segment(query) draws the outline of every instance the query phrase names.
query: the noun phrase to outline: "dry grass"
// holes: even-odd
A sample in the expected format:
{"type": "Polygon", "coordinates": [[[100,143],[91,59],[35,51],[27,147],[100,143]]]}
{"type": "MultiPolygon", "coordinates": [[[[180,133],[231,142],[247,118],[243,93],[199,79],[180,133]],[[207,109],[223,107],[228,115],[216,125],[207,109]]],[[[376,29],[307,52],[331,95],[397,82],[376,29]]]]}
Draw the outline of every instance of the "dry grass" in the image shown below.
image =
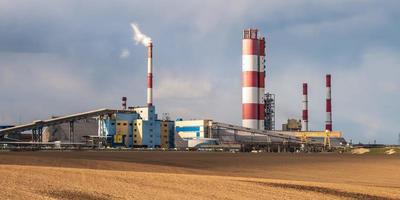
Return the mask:
{"type": "Polygon", "coordinates": [[[200,153],[194,152],[53,152],[22,152],[18,153],[0,153],[0,183],[2,187],[0,194],[3,199],[317,199],[400,199],[400,175],[399,171],[400,157],[390,156],[346,155],[326,154],[256,154],[200,153]]]}

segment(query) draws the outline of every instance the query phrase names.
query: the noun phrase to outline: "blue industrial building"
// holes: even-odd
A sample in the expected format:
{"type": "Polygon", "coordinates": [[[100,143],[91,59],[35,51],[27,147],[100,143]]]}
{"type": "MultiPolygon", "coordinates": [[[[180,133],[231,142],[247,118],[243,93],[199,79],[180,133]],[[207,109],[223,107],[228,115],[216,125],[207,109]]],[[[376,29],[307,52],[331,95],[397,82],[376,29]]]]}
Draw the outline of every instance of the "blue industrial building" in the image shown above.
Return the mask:
{"type": "Polygon", "coordinates": [[[158,148],[156,147],[170,148],[174,147],[174,121],[161,121],[157,119],[157,115],[154,106],[148,106],[146,107],[135,107],[119,111],[116,113],[99,119],[99,136],[106,137],[107,143],[114,147],[137,147],[158,148]]]}

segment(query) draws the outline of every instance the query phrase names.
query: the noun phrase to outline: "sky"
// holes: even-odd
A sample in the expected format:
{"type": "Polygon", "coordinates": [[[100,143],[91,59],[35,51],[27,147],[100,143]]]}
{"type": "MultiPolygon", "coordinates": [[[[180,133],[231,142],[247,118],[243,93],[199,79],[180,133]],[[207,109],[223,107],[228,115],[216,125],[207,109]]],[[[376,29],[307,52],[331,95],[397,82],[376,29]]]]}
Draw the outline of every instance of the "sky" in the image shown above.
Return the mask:
{"type": "Polygon", "coordinates": [[[115,1],[91,0],[28,0],[24,1],[0,0],[0,124],[18,124],[46,118],[53,115],[62,115],[102,108],[120,108],[122,95],[128,97],[128,105],[137,106],[146,104],[147,51],[144,46],[133,41],[131,23],[136,23],[143,33],[151,37],[154,45],[154,101],[158,114],[168,113],[171,118],[206,119],[241,125],[241,44],[242,30],[246,28],[258,28],[267,39],[267,91],[276,94],[276,127],[280,127],[288,118],[301,118],[302,100],[302,82],[309,83],[309,126],[311,130],[323,130],[325,118],[325,74],[332,74],[333,127],[354,143],[397,143],[400,118],[400,20],[400,1],[383,1],[355,0],[351,1],[297,0],[279,1],[238,0],[232,1],[208,0],[151,0],[147,1],[119,0],[115,1]]]}

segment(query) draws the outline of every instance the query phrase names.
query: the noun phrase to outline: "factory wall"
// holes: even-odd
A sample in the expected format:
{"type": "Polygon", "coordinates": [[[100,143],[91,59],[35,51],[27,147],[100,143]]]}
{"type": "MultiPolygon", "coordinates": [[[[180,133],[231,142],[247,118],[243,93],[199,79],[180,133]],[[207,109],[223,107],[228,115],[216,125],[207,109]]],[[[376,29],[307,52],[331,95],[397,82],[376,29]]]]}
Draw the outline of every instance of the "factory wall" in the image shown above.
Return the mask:
{"type": "Polygon", "coordinates": [[[160,131],[160,140],[161,148],[174,148],[175,146],[174,138],[175,132],[175,125],[173,121],[160,121],[161,130],[160,131]]]}
{"type": "MultiPolygon", "coordinates": [[[[68,142],[70,141],[69,130],[69,124],[67,123],[63,123],[65,124],[60,124],[47,127],[46,126],[43,130],[42,137],[42,141],[45,142],[51,142],[55,141],[68,142]]],[[[91,135],[95,135],[97,134],[98,126],[96,119],[92,118],[88,118],[88,119],[79,120],[74,122],[74,136],[73,141],[77,142],[81,142],[85,140],[83,140],[83,136],[91,135]]]]}
{"type": "Polygon", "coordinates": [[[212,120],[187,120],[183,121],[175,121],[175,147],[178,148],[182,148],[193,147],[193,145],[197,145],[201,143],[208,142],[208,140],[204,140],[205,138],[209,138],[209,122],[212,120]]]}
{"type": "Polygon", "coordinates": [[[133,108],[133,111],[135,111],[139,114],[141,119],[146,120],[151,120],[149,121],[156,120],[157,120],[157,115],[155,111],[155,107],[154,106],[151,106],[147,107],[139,107],[133,108]]]}
{"type": "Polygon", "coordinates": [[[145,120],[139,119],[134,121],[135,129],[133,137],[134,138],[133,143],[134,146],[142,146],[151,148],[160,147],[160,121],[152,120],[153,121],[148,120],[145,120]]]}
{"type": "Polygon", "coordinates": [[[175,130],[179,137],[184,139],[203,138],[207,138],[209,137],[208,132],[208,124],[210,120],[189,120],[185,121],[176,121],[175,124],[175,130]]]}

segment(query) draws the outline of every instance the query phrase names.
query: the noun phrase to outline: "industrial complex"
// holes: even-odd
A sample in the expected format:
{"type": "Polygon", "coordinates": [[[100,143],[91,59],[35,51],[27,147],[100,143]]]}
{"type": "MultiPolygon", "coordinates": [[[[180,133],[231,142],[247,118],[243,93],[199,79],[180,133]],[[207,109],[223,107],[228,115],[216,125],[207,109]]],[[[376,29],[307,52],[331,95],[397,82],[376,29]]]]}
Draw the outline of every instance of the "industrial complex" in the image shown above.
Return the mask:
{"type": "Polygon", "coordinates": [[[334,130],[332,124],[331,87],[331,74],[326,74],[326,120],[325,127],[320,131],[310,131],[308,124],[308,84],[303,82],[303,104],[302,119],[288,119],[287,123],[283,124],[281,130],[277,130],[275,124],[275,94],[269,93],[268,88],[265,84],[266,74],[266,42],[257,29],[245,29],[242,36],[242,125],[230,124],[209,119],[202,119],[190,120],[180,119],[172,120],[158,116],[155,104],[153,102],[153,42],[150,40],[145,43],[148,52],[147,63],[147,104],[143,106],[129,106],[127,97],[122,97],[121,107],[117,109],[102,109],[42,120],[38,120],[28,124],[4,126],[0,126],[0,147],[14,149],[32,148],[47,149],[61,148],[78,149],[103,149],[107,148],[126,149],[221,150],[249,151],[260,150],[271,152],[320,151],[331,150],[346,145],[342,132],[334,130]]]}

